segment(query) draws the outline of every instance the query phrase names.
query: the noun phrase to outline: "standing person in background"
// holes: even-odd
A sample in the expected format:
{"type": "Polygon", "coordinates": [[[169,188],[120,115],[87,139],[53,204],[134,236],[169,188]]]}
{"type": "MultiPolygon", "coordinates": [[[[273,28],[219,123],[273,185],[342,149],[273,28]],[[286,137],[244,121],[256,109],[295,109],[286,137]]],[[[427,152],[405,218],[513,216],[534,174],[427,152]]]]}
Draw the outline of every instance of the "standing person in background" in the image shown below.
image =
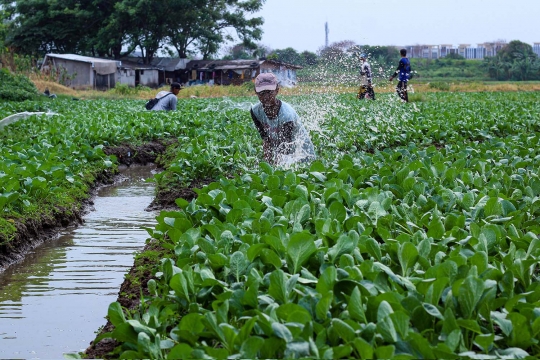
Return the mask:
{"type": "Polygon", "coordinates": [[[364,52],[360,55],[360,59],[362,63],[360,68],[361,84],[360,89],[357,96],[358,99],[366,99],[364,98],[375,100],[375,95],[372,84],[372,73],[370,65],[367,60],[367,56],[364,52]]]}
{"type": "Polygon", "coordinates": [[[308,133],[295,110],[287,103],[276,98],[279,91],[278,80],[273,73],[261,73],[255,79],[255,91],[260,102],[252,106],[250,111],[252,119],[263,141],[263,159],[273,165],[289,166],[295,163],[303,163],[308,162],[316,158],[313,144],[308,133]]]}
{"type": "Polygon", "coordinates": [[[162,110],[169,111],[172,110],[176,110],[177,104],[177,99],[176,95],[180,92],[181,88],[180,84],[176,82],[173,82],[170,87],[170,91],[160,91],[155,98],[159,101],[150,109],[155,111],[162,110]]]}
{"type": "Polygon", "coordinates": [[[400,98],[406,102],[408,102],[407,83],[410,78],[411,70],[410,60],[406,57],[407,53],[406,49],[401,49],[400,52],[401,58],[399,62],[398,67],[394,73],[389,79],[390,82],[398,75],[398,83],[396,88],[396,92],[397,92],[400,98]]]}

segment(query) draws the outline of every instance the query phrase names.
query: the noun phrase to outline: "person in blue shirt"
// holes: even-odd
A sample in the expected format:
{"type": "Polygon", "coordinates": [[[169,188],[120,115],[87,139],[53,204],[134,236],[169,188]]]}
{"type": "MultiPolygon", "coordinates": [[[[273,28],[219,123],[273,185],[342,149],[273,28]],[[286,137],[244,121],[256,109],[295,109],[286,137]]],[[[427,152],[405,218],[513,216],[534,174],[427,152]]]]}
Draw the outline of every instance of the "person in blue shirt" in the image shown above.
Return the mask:
{"type": "Polygon", "coordinates": [[[391,82],[397,75],[398,79],[398,83],[396,88],[396,92],[403,101],[408,102],[407,84],[410,77],[411,69],[410,60],[406,57],[407,53],[406,49],[401,49],[400,52],[401,58],[399,62],[398,67],[394,73],[389,79],[391,82]]]}
{"type": "Polygon", "coordinates": [[[270,73],[260,73],[255,80],[255,92],[260,102],[252,106],[250,111],[252,119],[263,141],[263,159],[273,165],[288,167],[296,163],[308,163],[316,158],[314,147],[308,132],[304,126],[295,110],[286,102],[276,98],[278,94],[279,90],[278,80],[274,74],[270,73]]]}

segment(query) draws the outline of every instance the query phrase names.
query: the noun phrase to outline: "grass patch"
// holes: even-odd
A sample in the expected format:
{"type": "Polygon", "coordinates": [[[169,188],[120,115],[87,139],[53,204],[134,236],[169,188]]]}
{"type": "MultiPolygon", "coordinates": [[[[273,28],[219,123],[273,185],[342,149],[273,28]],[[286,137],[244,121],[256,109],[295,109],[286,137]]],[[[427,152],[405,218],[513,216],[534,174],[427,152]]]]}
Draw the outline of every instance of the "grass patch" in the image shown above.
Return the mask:
{"type": "MultiPolygon", "coordinates": [[[[415,79],[410,82],[416,92],[471,92],[540,91],[540,82],[531,81],[523,82],[496,82],[468,79],[442,81],[435,79],[415,79]]],[[[110,91],[84,90],[75,90],[54,82],[37,79],[31,79],[41,93],[47,88],[61,98],[66,98],[114,100],[132,99],[145,100],[152,99],[160,90],[169,91],[169,86],[153,89],[146,87],[139,87],[135,88],[120,84],[110,91]]],[[[254,96],[253,84],[250,82],[240,86],[200,85],[183,88],[177,96],[179,98],[210,98],[254,96]]],[[[318,81],[317,83],[300,83],[296,86],[290,88],[284,87],[280,89],[280,95],[344,94],[358,93],[358,85],[336,84],[326,84],[318,81]]],[[[375,84],[375,93],[391,93],[395,91],[396,82],[389,82],[385,79],[379,79],[375,84]]]]}
{"type": "Polygon", "coordinates": [[[408,96],[409,102],[425,102],[427,99],[425,95],[421,93],[409,93],[408,96]]]}

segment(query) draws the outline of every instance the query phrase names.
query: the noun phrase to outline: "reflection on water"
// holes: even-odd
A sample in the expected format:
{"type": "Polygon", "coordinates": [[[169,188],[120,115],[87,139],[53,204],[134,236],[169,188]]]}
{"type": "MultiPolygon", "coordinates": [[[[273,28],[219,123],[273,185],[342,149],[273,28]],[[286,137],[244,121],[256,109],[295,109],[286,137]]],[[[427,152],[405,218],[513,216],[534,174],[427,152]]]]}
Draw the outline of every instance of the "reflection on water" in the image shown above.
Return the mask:
{"type": "Polygon", "coordinates": [[[144,211],[153,199],[154,187],[142,179],[152,177],[152,167],[132,167],[121,171],[129,180],[118,185],[102,188],[94,201],[95,209],[84,218],[85,224],[79,227],[68,229],[57,239],[35,249],[20,263],[12,266],[0,275],[0,358],[48,358],[62,358],[62,354],[83,351],[95,336],[95,331],[105,323],[104,317],[111,302],[115,301],[124,275],[133,264],[133,253],[143,247],[149,235],[141,227],[154,227],[156,214],[144,211]]]}

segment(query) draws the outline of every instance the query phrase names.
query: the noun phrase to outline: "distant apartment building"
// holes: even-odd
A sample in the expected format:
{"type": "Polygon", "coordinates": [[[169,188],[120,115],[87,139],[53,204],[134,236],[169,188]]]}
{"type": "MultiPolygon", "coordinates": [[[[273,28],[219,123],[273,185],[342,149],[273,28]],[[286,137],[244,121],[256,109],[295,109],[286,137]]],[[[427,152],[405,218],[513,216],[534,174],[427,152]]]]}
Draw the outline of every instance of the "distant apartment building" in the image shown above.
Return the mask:
{"type": "Polygon", "coordinates": [[[538,55],[539,57],[540,55],[540,42],[537,42],[533,44],[533,49],[534,53],[538,55]]]}
{"type": "MultiPolygon", "coordinates": [[[[405,46],[409,58],[419,58],[434,59],[443,58],[451,54],[457,53],[467,59],[474,59],[481,60],[487,57],[492,57],[496,55],[498,51],[504,47],[507,43],[503,41],[492,42],[480,43],[475,46],[468,44],[459,44],[457,47],[451,44],[431,45],[411,45],[405,46]]],[[[540,42],[538,42],[533,44],[533,51],[540,57],[540,42]]]]}
{"type": "Polygon", "coordinates": [[[440,51],[439,53],[440,57],[446,57],[446,56],[451,54],[456,53],[456,49],[450,44],[443,44],[441,45],[440,46],[440,51]]]}
{"type": "Polygon", "coordinates": [[[424,58],[435,59],[441,57],[441,45],[414,45],[412,46],[406,46],[407,52],[409,57],[420,58],[424,58]]]}

